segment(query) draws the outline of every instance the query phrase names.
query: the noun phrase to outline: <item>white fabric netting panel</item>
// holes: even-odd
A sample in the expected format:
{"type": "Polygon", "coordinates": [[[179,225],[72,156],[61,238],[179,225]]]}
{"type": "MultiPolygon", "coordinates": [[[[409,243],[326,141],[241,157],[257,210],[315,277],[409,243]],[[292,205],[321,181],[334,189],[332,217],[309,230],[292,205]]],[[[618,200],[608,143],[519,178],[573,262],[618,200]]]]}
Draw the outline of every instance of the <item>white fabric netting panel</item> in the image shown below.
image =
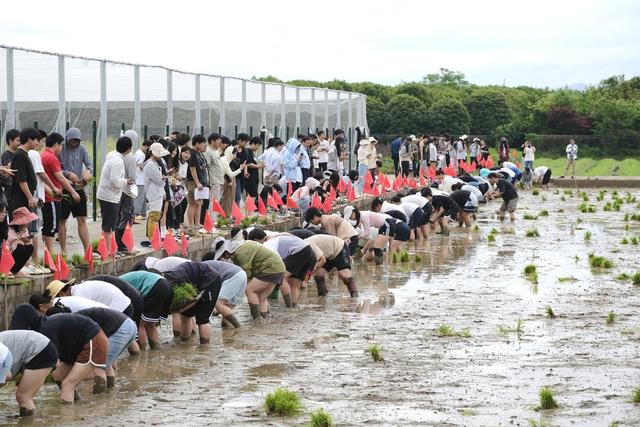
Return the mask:
{"type": "Polygon", "coordinates": [[[14,83],[15,105],[15,128],[32,127],[36,121],[38,127],[49,133],[55,130],[58,119],[58,57],[54,55],[49,55],[18,50],[14,50],[14,83]]]}
{"type": "Polygon", "coordinates": [[[280,127],[281,117],[281,95],[282,85],[270,84],[266,84],[265,92],[266,98],[266,121],[265,125],[271,134],[275,135],[276,131],[276,127],[280,127]]]}
{"type": "Polygon", "coordinates": [[[221,108],[220,101],[220,78],[211,76],[201,76],[200,81],[201,103],[201,115],[202,125],[205,130],[205,134],[207,135],[213,132],[217,133],[221,131],[220,126],[220,112],[221,108]]]}
{"type": "Polygon", "coordinates": [[[66,122],[68,122],[70,127],[75,127],[79,128],[86,139],[91,141],[93,129],[93,122],[98,123],[100,118],[100,65],[99,61],[95,61],[75,58],[65,58],[65,88],[66,110],[66,122]]]}
{"type": "Polygon", "coordinates": [[[246,123],[242,130],[252,136],[258,135],[261,128],[262,120],[262,84],[257,82],[249,81],[245,82],[246,92],[246,123]]]}
{"type": "Polygon", "coordinates": [[[132,127],[134,118],[134,66],[106,63],[106,88],[107,110],[108,121],[107,122],[107,134],[110,141],[114,141],[119,135],[122,129],[128,129],[132,127]]]}
{"type": "Polygon", "coordinates": [[[279,133],[282,140],[297,136],[298,131],[297,130],[298,124],[296,120],[296,88],[287,86],[285,88],[285,118],[284,123],[281,123],[281,128],[279,133]],[[283,134],[285,138],[282,137],[283,134]]]}
{"type": "Polygon", "coordinates": [[[146,125],[146,136],[157,135],[163,136],[166,134],[167,112],[167,70],[156,67],[140,67],[140,94],[141,124],[143,131],[142,137],[144,137],[144,130],[146,125]]]}
{"type": "MultiPolygon", "coordinates": [[[[8,129],[6,125],[8,120],[7,115],[7,87],[6,83],[7,79],[6,68],[6,48],[0,48],[0,122],[0,132],[3,137],[8,129]]],[[[4,141],[4,137],[0,138],[4,141]]]]}
{"type": "Polygon", "coordinates": [[[195,117],[195,75],[176,72],[172,72],[173,82],[173,127],[171,130],[175,130],[193,135],[201,133],[201,128],[196,128],[195,117]]]}
{"type": "Polygon", "coordinates": [[[312,105],[312,89],[308,88],[299,88],[300,97],[299,101],[300,103],[300,113],[299,134],[308,134],[311,129],[312,123],[313,121],[312,116],[313,112],[312,105]]]}
{"type": "Polygon", "coordinates": [[[226,77],[225,80],[225,128],[223,132],[232,139],[236,137],[238,133],[242,132],[242,79],[226,77]]]}

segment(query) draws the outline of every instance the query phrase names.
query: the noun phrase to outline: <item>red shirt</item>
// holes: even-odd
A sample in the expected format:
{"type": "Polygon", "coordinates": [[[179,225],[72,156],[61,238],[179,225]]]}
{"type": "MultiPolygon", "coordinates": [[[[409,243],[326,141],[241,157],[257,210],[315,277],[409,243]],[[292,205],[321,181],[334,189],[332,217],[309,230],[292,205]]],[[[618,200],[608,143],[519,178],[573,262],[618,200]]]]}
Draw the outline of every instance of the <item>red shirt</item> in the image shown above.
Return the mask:
{"type": "MultiPolygon", "coordinates": [[[[52,152],[50,148],[45,148],[41,154],[41,161],[45,172],[54,185],[57,189],[61,189],[61,184],[55,175],[56,172],[62,171],[61,165],[60,161],[56,155],[52,152]]],[[[61,200],[51,197],[47,192],[45,195],[45,202],[57,201],[61,200]]]]}

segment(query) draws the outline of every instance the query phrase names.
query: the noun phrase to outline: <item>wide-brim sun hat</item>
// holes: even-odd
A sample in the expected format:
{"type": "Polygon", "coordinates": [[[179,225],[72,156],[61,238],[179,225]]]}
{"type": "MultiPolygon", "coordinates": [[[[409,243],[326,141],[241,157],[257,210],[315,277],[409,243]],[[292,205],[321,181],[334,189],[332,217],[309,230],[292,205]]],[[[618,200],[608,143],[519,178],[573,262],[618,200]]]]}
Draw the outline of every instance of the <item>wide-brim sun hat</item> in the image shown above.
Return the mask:
{"type": "Polygon", "coordinates": [[[156,142],[156,143],[151,144],[150,148],[149,148],[152,154],[156,157],[164,157],[170,154],[170,152],[163,147],[161,143],[156,142]]]}
{"type": "Polygon", "coordinates": [[[74,278],[64,282],[59,280],[55,280],[49,283],[49,284],[46,288],[45,292],[48,291],[48,296],[51,298],[55,298],[59,293],[62,289],[69,285],[71,285],[75,283],[75,278],[74,278]]]}
{"type": "Polygon", "coordinates": [[[25,207],[21,207],[13,211],[12,216],[12,220],[8,225],[26,225],[38,219],[38,215],[31,212],[25,207]]]}

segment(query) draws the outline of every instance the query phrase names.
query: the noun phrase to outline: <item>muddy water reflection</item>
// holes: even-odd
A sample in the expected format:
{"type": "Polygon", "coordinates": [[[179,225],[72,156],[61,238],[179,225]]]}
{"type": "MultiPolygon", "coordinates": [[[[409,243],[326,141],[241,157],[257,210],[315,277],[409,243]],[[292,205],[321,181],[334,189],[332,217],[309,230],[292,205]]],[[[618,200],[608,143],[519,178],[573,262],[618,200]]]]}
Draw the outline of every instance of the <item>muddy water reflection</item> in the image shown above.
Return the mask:
{"type": "MultiPolygon", "coordinates": [[[[163,329],[164,349],[121,361],[117,392],[95,399],[86,387],[82,391],[87,400],[73,407],[59,406],[55,386],[48,386],[38,397],[38,416],[23,424],[92,425],[100,426],[129,424],[194,425],[300,425],[306,418],[285,420],[266,417],[262,408],[264,395],[280,385],[298,391],[307,409],[326,408],[340,425],[500,425],[527,425],[530,419],[554,425],[606,425],[615,420],[628,425],[640,425],[640,411],[628,402],[631,389],[639,384],[637,350],[640,336],[638,287],[613,279],[618,273],[638,271],[638,246],[619,244],[623,236],[640,236],[640,222],[623,222],[624,213],[638,213],[635,203],[623,205],[620,212],[602,212],[602,207],[610,198],[610,192],[594,214],[580,214],[576,208],[581,199],[541,191],[546,200],[527,194],[521,194],[519,217],[546,209],[550,216],[513,224],[496,222],[493,205],[482,210],[478,218],[479,231],[452,228],[450,237],[434,235],[426,242],[410,246],[410,263],[389,264],[382,267],[359,265],[354,269],[361,291],[359,300],[348,299],[346,291],[332,275],[329,298],[315,298],[313,286],[303,292],[303,305],[294,311],[276,307],[270,320],[235,331],[221,331],[216,320],[213,341],[208,348],[173,341],[168,329],[163,329]],[[534,412],[538,389],[543,386],[552,387],[562,408],[551,412],[534,412]],[[588,266],[587,255],[591,251],[610,257],[616,265],[612,272],[595,275],[588,266]],[[385,363],[373,363],[364,351],[372,343],[381,345],[385,363]],[[440,337],[435,329],[447,324],[456,331],[469,330],[470,337],[440,337]],[[538,266],[538,282],[535,287],[521,272],[527,263],[538,266]],[[610,309],[619,316],[613,326],[606,326],[604,318],[610,309]],[[525,230],[537,227],[540,238],[525,238],[525,230]],[[550,319],[545,316],[545,306],[550,305],[558,317],[550,319]],[[494,243],[486,240],[492,227],[498,231],[494,243]],[[585,230],[592,231],[591,241],[584,243],[585,230]],[[511,332],[521,319],[521,333],[511,332]]],[[[16,411],[9,389],[0,389],[0,424],[18,424],[6,414],[16,411]]],[[[249,316],[244,306],[240,313],[245,323],[249,316]]]]}

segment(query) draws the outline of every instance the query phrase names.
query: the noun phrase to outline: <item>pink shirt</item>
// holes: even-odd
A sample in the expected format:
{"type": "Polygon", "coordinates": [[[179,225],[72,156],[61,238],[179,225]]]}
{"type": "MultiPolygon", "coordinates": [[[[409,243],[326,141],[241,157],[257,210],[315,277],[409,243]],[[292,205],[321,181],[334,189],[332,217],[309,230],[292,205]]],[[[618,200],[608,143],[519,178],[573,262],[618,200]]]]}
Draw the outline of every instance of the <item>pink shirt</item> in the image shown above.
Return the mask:
{"type": "Polygon", "coordinates": [[[385,223],[386,219],[393,218],[387,214],[368,211],[361,211],[361,222],[365,235],[369,235],[371,227],[380,228],[385,223]]]}

